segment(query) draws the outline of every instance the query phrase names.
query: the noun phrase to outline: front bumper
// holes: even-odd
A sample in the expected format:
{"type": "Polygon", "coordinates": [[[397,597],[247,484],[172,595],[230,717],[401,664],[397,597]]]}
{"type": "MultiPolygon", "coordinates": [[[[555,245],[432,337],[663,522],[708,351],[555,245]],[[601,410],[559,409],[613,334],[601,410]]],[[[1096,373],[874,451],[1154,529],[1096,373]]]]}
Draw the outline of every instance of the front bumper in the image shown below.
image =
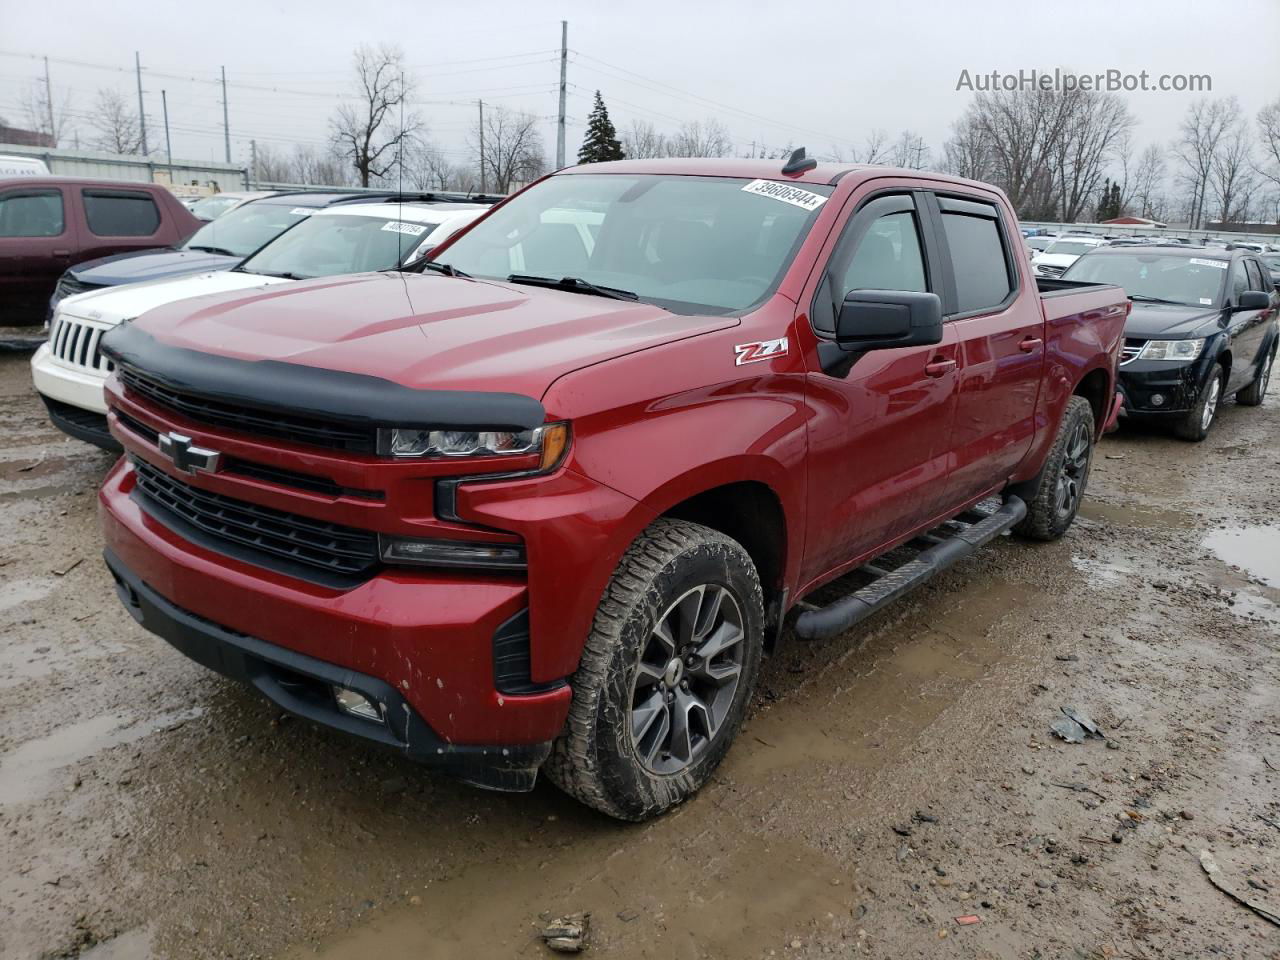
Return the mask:
{"type": "Polygon", "coordinates": [[[139,623],[203,666],[249,685],[278,706],[291,713],[401,753],[480,787],[513,792],[532,790],[538,770],[551,751],[551,741],[505,746],[458,745],[444,741],[429,727],[401,693],[382,680],[331,664],[226,628],[169,602],[131,571],[108,549],[104,556],[124,606],[139,623]],[[383,707],[385,722],[380,723],[339,712],[331,690],[334,684],[356,691],[383,707]]]}
{"type": "Polygon", "coordinates": [[[1203,357],[1195,361],[1183,363],[1135,360],[1123,365],[1119,371],[1119,388],[1124,398],[1124,417],[1153,417],[1186,413],[1196,402],[1207,368],[1203,357]]]}
{"type": "Polygon", "coordinates": [[[53,355],[49,344],[45,343],[34,354],[31,361],[32,378],[35,388],[41,395],[100,415],[105,418],[107,408],[104,393],[104,387],[107,377],[105,372],[82,368],[71,368],[59,362],[53,355]]]}
{"type": "MultiPolygon", "coordinates": [[[[106,544],[114,570],[141,596],[155,596],[170,608],[215,627],[215,642],[225,645],[227,637],[247,637],[284,657],[297,657],[395,692],[399,710],[420,719],[423,732],[411,725],[397,747],[416,759],[449,764],[451,755],[463,750],[493,760],[515,747],[539,751],[562,731],[572,692],[564,681],[534,693],[502,693],[495,687],[495,638],[530,604],[524,580],[511,575],[387,570],[348,590],[338,590],[276,573],[187,541],[152,517],[131,497],[136,475],[125,458],[107,476],[99,495],[106,544]]],[[[167,632],[144,619],[144,625],[173,642],[167,632]]],[[[324,716],[311,717],[334,727],[324,716]]]]}

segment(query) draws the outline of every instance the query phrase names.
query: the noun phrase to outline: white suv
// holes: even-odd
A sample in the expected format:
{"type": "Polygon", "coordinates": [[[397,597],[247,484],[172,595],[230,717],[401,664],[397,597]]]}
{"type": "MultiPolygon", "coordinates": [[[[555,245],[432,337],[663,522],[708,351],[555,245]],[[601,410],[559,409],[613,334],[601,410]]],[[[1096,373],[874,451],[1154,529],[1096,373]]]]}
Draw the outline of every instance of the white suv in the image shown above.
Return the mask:
{"type": "Polygon", "coordinates": [[[451,203],[374,203],[338,206],[319,210],[261,248],[231,270],[111,287],[68,297],[57,303],[47,342],[38,349],[31,361],[34,386],[47,406],[52,422],[69,435],[114,452],[121,449],[107,429],[103,386],[114,365],[100,353],[101,338],[111,329],[156,307],[191,298],[318,277],[392,269],[421,260],[435,246],[488,211],[488,205],[451,203]]]}

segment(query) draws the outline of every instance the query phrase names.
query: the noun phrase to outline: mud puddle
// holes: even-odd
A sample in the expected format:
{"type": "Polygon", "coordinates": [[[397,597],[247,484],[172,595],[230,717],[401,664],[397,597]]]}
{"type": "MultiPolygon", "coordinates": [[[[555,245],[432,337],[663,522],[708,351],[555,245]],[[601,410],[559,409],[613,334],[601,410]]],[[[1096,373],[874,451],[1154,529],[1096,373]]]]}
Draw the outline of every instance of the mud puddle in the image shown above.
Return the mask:
{"type": "Polygon", "coordinates": [[[1227,564],[1241,568],[1271,587],[1280,589],[1280,525],[1266,525],[1231,527],[1216,530],[1203,539],[1203,545],[1212,551],[1227,564]]]}
{"type": "Polygon", "coordinates": [[[148,720],[132,720],[116,715],[97,715],[83,721],[63,726],[47,736],[31,739],[0,757],[0,807],[34,803],[58,788],[61,772],[66,768],[111,747],[133,742],[164,728],[199,715],[202,708],[196,707],[182,712],[158,715],[148,720]]]}

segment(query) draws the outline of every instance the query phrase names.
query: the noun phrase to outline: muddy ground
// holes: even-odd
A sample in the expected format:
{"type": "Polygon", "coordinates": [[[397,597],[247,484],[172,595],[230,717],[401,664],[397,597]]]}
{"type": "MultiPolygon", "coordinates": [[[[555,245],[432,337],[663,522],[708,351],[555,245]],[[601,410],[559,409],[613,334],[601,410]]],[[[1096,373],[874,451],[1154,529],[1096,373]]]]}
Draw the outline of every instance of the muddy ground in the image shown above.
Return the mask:
{"type": "Polygon", "coordinates": [[[750,722],[714,782],[686,806],[650,825],[622,826],[575,805],[546,783],[525,797],[477,792],[298,721],[190,662],[136,626],[118,605],[99,557],[94,491],[111,458],[52,430],[29,387],[25,356],[0,355],[0,955],[6,958],[542,957],[539,916],[582,910],[591,913],[591,955],[621,958],[886,957],[1149,958],[1280,957],[1280,929],[1225,896],[1202,873],[1198,854],[1211,849],[1230,888],[1280,914],[1280,395],[1259,410],[1227,405],[1210,439],[1196,447],[1154,432],[1127,430],[1103,441],[1084,514],[1063,542],[1036,546],[1006,538],[848,636],[826,643],[792,642],[766,665],[750,722]],[[1068,745],[1048,733],[1063,704],[1090,714],[1109,738],[1068,745]]]}

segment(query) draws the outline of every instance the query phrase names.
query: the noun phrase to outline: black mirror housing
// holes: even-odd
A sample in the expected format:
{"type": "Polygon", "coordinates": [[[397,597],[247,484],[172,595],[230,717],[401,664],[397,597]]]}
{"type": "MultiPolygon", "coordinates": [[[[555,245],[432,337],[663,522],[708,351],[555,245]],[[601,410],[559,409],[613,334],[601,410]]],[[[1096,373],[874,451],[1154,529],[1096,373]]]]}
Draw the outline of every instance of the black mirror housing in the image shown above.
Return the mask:
{"type": "Polygon", "coordinates": [[[849,293],[840,308],[836,326],[836,342],[846,351],[864,352],[872,350],[938,344],[943,338],[941,301],[935,293],[887,290],[856,290],[849,293]]]}
{"type": "Polygon", "coordinates": [[[1239,299],[1236,309],[1241,310],[1262,310],[1267,309],[1270,305],[1270,295],[1260,291],[1250,290],[1241,293],[1239,299]]]}

